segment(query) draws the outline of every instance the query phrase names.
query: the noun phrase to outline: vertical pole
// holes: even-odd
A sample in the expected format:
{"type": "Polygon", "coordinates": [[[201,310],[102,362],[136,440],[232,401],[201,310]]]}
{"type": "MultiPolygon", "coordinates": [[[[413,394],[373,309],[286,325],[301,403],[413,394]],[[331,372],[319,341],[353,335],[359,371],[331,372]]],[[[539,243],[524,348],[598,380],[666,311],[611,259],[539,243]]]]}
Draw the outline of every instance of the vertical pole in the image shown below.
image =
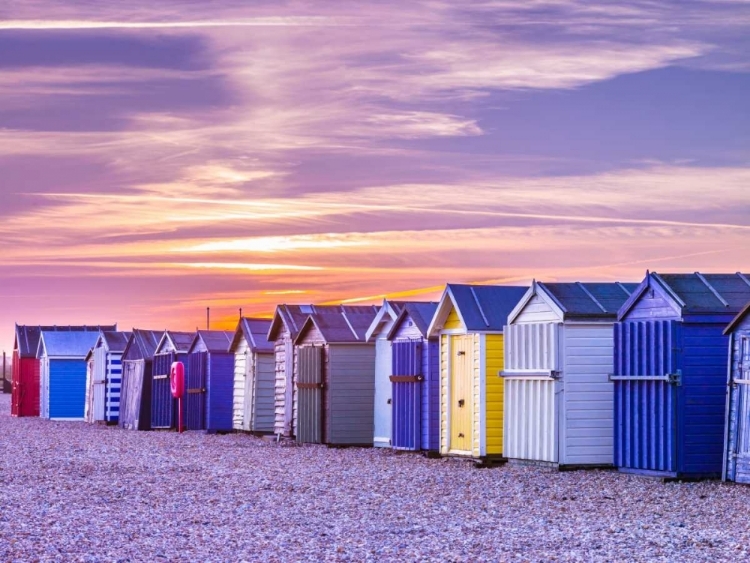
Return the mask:
{"type": "Polygon", "coordinates": [[[239,317],[241,321],[242,318],[242,308],[239,308],[239,317]]]}
{"type": "Polygon", "coordinates": [[[206,310],[206,330],[210,330],[210,307],[207,307],[206,310]]]}
{"type": "Polygon", "coordinates": [[[181,395],[178,399],[178,433],[183,433],[183,408],[182,410],[183,400],[181,395]]]}

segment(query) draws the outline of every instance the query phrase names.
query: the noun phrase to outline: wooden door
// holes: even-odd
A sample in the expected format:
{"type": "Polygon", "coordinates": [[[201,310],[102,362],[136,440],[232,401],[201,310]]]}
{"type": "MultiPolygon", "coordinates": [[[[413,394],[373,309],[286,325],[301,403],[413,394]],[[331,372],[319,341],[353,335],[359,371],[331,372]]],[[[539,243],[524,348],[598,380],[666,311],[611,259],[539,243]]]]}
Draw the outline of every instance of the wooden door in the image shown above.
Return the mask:
{"type": "Polygon", "coordinates": [[[392,374],[390,378],[392,385],[392,437],[392,444],[395,449],[412,450],[419,450],[423,447],[421,443],[422,429],[421,425],[422,417],[422,390],[424,378],[422,372],[422,342],[415,340],[404,340],[392,342],[392,374]]]}
{"type": "Polygon", "coordinates": [[[247,431],[251,431],[255,430],[254,408],[255,400],[256,383],[255,354],[248,351],[245,357],[245,379],[243,410],[243,430],[247,431]]]}
{"type": "Polygon", "coordinates": [[[737,435],[736,458],[736,470],[735,481],[742,483],[750,484],[750,337],[742,337],[739,344],[740,350],[739,379],[735,379],[736,391],[738,395],[737,408],[737,435]]]}
{"type": "Polygon", "coordinates": [[[473,368],[473,337],[469,335],[451,336],[451,367],[450,382],[451,386],[450,399],[450,450],[468,453],[472,451],[472,424],[474,408],[473,401],[473,381],[474,377],[473,368]]]}
{"type": "Polygon", "coordinates": [[[297,387],[298,409],[296,436],[297,441],[303,443],[321,443],[323,438],[322,428],[323,424],[322,399],[323,386],[322,369],[322,347],[300,347],[298,351],[298,368],[297,387]]]}

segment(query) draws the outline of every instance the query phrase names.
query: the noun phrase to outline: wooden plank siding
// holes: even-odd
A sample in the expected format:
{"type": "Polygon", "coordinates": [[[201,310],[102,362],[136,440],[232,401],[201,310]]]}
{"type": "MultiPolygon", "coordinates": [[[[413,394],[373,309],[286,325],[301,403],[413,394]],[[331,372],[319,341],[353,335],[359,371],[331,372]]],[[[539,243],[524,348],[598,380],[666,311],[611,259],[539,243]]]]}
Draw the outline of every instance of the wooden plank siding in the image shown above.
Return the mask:
{"type": "Polygon", "coordinates": [[[504,368],[504,335],[485,335],[485,385],[486,389],[485,400],[486,455],[501,455],[504,451],[504,387],[502,378],[498,375],[504,368]]]}
{"type": "Polygon", "coordinates": [[[275,364],[274,359],[274,355],[270,353],[265,353],[255,352],[253,355],[254,360],[253,365],[253,378],[255,386],[255,404],[253,408],[253,432],[272,433],[274,429],[274,370],[275,364]]]}
{"type": "Polygon", "coordinates": [[[562,429],[560,451],[560,463],[567,465],[608,465],[613,463],[614,447],[614,387],[608,376],[613,370],[613,326],[610,322],[588,325],[567,324],[564,329],[563,402],[562,429]]]}
{"type": "MultiPolygon", "coordinates": [[[[292,341],[290,332],[283,325],[278,337],[275,342],[274,348],[275,364],[275,380],[274,391],[275,395],[274,408],[274,433],[288,437],[293,435],[292,430],[291,417],[287,418],[286,413],[287,379],[287,352],[292,349],[292,341]]],[[[290,358],[290,363],[288,367],[290,377],[293,372],[293,354],[290,358]]]]}
{"type": "Polygon", "coordinates": [[[731,341],[729,370],[731,370],[731,380],[729,386],[730,395],[728,404],[727,423],[728,431],[724,454],[726,467],[726,479],[750,485],[750,386],[745,384],[737,384],[732,381],[747,379],[750,374],[750,363],[745,356],[745,351],[750,348],[750,314],[734,328],[731,341]],[[744,345],[746,350],[743,349],[743,341],[746,341],[744,345]]]}
{"type": "Polygon", "coordinates": [[[372,445],[374,414],[374,402],[375,382],[374,378],[375,358],[375,347],[371,345],[360,345],[332,344],[328,346],[326,371],[328,378],[324,396],[328,396],[327,420],[328,434],[327,443],[345,445],[372,445]]]}
{"type": "Polygon", "coordinates": [[[233,411],[233,428],[236,430],[249,430],[249,420],[245,421],[245,403],[248,353],[249,349],[247,341],[244,336],[241,336],[235,348],[234,365],[233,411]]]}
{"type": "MultiPolygon", "coordinates": [[[[298,398],[296,386],[299,364],[299,356],[298,351],[300,347],[309,346],[320,346],[325,347],[325,340],[315,325],[311,325],[299,339],[293,347],[292,406],[292,423],[293,435],[297,435],[298,421],[298,398]]],[[[327,413],[329,408],[328,394],[324,392],[322,395],[322,412],[324,413],[323,436],[323,442],[326,444],[329,436],[328,417],[327,413]]],[[[329,356],[328,351],[324,348],[323,355],[323,359],[322,376],[324,384],[327,385],[329,380],[329,356]]]]}

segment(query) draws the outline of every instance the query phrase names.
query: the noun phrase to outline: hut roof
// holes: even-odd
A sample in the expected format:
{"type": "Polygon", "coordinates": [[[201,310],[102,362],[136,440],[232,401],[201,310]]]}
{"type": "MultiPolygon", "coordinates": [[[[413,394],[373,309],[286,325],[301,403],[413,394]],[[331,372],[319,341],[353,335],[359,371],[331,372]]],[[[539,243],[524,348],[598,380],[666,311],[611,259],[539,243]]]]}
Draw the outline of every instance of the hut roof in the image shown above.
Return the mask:
{"type": "Polygon", "coordinates": [[[618,311],[638,287],[638,283],[622,283],[618,282],[600,283],[581,282],[545,283],[535,281],[529,291],[509,315],[508,322],[512,322],[534,296],[538,294],[557,310],[563,319],[616,319],[618,311]]]}
{"type": "Polygon", "coordinates": [[[153,357],[160,338],[163,334],[163,331],[158,331],[139,329],[134,328],[123,352],[123,356],[127,356],[130,349],[134,347],[138,349],[138,357],[144,359],[149,359],[153,357]]]}
{"type": "Polygon", "coordinates": [[[101,331],[100,337],[106,345],[109,352],[119,353],[124,351],[127,344],[132,333],[125,331],[101,331]]]}
{"type": "Polygon", "coordinates": [[[272,321],[268,319],[250,318],[244,317],[240,319],[229,347],[230,352],[236,347],[241,337],[243,336],[253,351],[262,352],[272,352],[274,349],[274,343],[268,340],[268,335],[272,321]]]}
{"type": "Polygon", "coordinates": [[[92,331],[43,331],[40,336],[39,349],[45,351],[48,357],[67,358],[85,358],[98,339],[99,333],[92,331]]]}
{"type": "Polygon", "coordinates": [[[318,329],[326,343],[366,343],[366,333],[378,311],[378,306],[335,306],[324,310],[319,310],[309,316],[299,333],[296,340],[300,340],[306,331],[313,325],[318,329]]]}
{"type": "Polygon", "coordinates": [[[193,351],[198,343],[202,342],[205,348],[209,353],[222,352],[228,352],[230,344],[235,333],[231,331],[198,330],[195,335],[188,349],[189,353],[193,351]]]}
{"type": "Polygon", "coordinates": [[[366,332],[366,340],[369,341],[377,334],[381,332],[383,328],[388,322],[396,319],[401,313],[406,302],[388,300],[384,299],[378,311],[371,324],[366,332]]]}
{"type": "Polygon", "coordinates": [[[279,330],[284,326],[290,333],[293,340],[295,340],[299,334],[309,316],[315,314],[322,314],[328,312],[336,313],[342,310],[347,310],[351,312],[356,312],[361,306],[329,305],[294,305],[282,304],[277,306],[276,311],[272,320],[267,339],[274,342],[278,336],[279,330]]]}
{"type": "Polygon", "coordinates": [[[42,331],[53,332],[68,332],[72,331],[87,332],[98,332],[101,330],[106,330],[110,331],[117,330],[117,325],[91,325],[69,326],[61,326],[49,325],[45,326],[21,325],[15,324],[15,331],[16,347],[19,351],[20,358],[36,357],[39,345],[40,336],[42,331]]]}
{"type": "Polygon", "coordinates": [[[742,323],[747,316],[750,315],[750,300],[747,304],[737,315],[729,324],[726,328],[724,332],[725,335],[728,335],[736,329],[738,325],[742,323]]]}
{"type": "Polygon", "coordinates": [[[438,306],[438,302],[408,302],[403,305],[403,309],[397,318],[387,336],[388,339],[393,338],[401,325],[406,318],[410,318],[413,322],[423,337],[427,337],[430,324],[434,316],[438,306]]]}
{"type": "Polygon", "coordinates": [[[693,273],[661,274],[654,272],[647,272],[646,277],[619,311],[619,318],[623,318],[635,304],[644,292],[653,284],[662,290],[682,313],[708,314],[739,313],[750,299],[750,278],[748,274],[736,273],[702,274],[698,272],[693,273]]]}
{"type": "Polygon", "coordinates": [[[502,332],[508,316],[527,291],[528,287],[491,285],[448,284],[441,299],[428,331],[431,336],[436,334],[440,330],[448,315],[451,308],[455,308],[468,332],[502,332]]]}
{"type": "Polygon", "coordinates": [[[156,348],[155,354],[161,353],[168,346],[178,353],[186,353],[191,345],[196,334],[192,332],[184,332],[172,331],[166,330],[163,334],[156,348]]]}

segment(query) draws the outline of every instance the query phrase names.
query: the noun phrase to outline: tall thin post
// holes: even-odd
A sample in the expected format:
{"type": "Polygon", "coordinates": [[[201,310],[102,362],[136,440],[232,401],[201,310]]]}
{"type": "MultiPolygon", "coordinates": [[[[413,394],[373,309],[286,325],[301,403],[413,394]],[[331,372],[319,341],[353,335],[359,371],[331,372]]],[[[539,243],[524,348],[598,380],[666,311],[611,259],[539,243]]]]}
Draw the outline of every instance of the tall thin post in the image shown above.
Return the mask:
{"type": "Polygon", "coordinates": [[[207,307],[206,312],[206,330],[210,330],[210,307],[207,307]]]}

